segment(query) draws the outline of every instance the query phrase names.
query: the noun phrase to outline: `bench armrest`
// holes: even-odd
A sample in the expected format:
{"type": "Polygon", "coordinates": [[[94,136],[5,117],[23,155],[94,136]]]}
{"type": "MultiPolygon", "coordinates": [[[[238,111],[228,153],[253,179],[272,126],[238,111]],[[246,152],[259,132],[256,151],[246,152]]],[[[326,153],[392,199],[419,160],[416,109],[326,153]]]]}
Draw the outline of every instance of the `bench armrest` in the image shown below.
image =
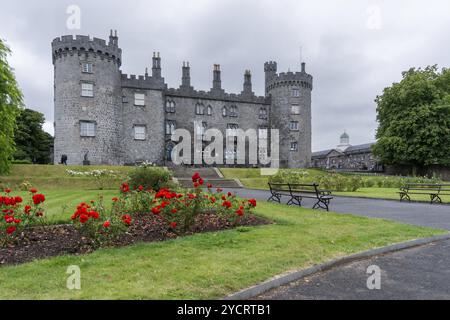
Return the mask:
{"type": "Polygon", "coordinates": [[[332,191],[330,190],[323,189],[325,190],[318,190],[319,194],[324,195],[331,195],[332,193],[332,191]]]}

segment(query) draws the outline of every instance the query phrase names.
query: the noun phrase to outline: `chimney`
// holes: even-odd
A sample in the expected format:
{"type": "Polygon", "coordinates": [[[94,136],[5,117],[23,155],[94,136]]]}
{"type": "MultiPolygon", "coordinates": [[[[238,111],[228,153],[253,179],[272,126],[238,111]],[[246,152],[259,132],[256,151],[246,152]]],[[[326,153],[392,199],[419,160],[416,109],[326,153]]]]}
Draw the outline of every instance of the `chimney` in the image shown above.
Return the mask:
{"type": "Polygon", "coordinates": [[[306,64],[307,63],[303,62],[301,64],[301,72],[304,73],[306,72],[306,64]]]}
{"type": "Polygon", "coordinates": [[[252,93],[252,87],[251,74],[250,70],[246,70],[244,76],[243,93],[252,93]]]}
{"type": "Polygon", "coordinates": [[[190,67],[189,62],[183,62],[182,71],[182,85],[180,85],[184,88],[190,88],[191,86],[190,71],[190,67]]]}
{"type": "Polygon", "coordinates": [[[221,76],[220,65],[218,64],[214,64],[213,75],[213,89],[216,90],[221,90],[221,76]]]}
{"type": "Polygon", "coordinates": [[[161,78],[161,62],[160,53],[158,52],[153,52],[153,59],[152,73],[152,77],[157,78],[161,78]]]}

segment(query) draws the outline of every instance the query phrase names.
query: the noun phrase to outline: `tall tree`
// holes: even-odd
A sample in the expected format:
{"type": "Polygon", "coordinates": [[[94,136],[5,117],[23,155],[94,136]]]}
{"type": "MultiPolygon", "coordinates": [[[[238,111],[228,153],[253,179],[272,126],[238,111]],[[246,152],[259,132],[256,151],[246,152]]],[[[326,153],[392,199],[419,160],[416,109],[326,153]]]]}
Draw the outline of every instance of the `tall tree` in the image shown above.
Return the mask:
{"type": "Polygon", "coordinates": [[[29,109],[23,109],[17,119],[17,125],[15,133],[15,137],[16,151],[14,155],[14,159],[21,160],[26,160],[40,164],[47,164],[51,162],[51,152],[53,145],[53,137],[42,129],[45,121],[44,115],[42,113],[29,109]]]}
{"type": "Polygon", "coordinates": [[[412,69],[402,73],[403,79],[398,83],[394,83],[391,87],[385,88],[382,95],[376,98],[377,108],[377,118],[379,125],[377,132],[377,142],[373,150],[384,164],[393,165],[407,165],[417,168],[434,164],[445,165],[450,165],[450,70],[444,68],[440,72],[436,66],[429,66],[424,69],[412,69]]]}
{"type": "Polygon", "coordinates": [[[8,46],[0,39],[0,175],[8,172],[10,168],[10,162],[15,151],[14,142],[14,131],[16,123],[16,119],[23,102],[23,96],[17,84],[13,70],[8,64],[7,57],[11,52],[8,46]]]}

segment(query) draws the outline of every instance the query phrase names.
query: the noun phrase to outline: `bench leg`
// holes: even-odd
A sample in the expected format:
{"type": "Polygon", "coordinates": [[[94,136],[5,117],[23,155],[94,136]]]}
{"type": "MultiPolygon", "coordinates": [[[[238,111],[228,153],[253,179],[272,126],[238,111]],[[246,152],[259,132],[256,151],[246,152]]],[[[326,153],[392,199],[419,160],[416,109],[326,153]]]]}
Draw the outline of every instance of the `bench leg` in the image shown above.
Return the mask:
{"type": "Polygon", "coordinates": [[[281,203],[281,197],[279,195],[273,194],[272,194],[270,198],[269,197],[268,202],[274,202],[281,203]]]}
{"type": "Polygon", "coordinates": [[[323,200],[321,199],[320,201],[319,199],[313,207],[313,209],[323,209],[329,212],[329,200],[323,200]]]}
{"type": "Polygon", "coordinates": [[[301,201],[303,200],[299,197],[290,197],[292,198],[288,201],[287,205],[297,205],[301,207],[302,206],[301,201]]]}
{"type": "Polygon", "coordinates": [[[440,203],[442,203],[442,199],[438,196],[440,195],[433,194],[430,194],[431,201],[430,204],[433,204],[433,202],[440,203]]]}

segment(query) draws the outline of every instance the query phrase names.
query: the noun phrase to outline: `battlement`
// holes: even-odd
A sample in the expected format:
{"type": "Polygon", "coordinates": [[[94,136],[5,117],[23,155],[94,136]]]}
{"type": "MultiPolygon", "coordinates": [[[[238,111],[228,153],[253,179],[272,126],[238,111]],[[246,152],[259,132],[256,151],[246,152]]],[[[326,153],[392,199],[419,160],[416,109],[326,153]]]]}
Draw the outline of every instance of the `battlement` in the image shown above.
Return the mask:
{"type": "MultiPolygon", "coordinates": [[[[53,62],[63,55],[72,54],[93,54],[110,60],[118,63],[119,67],[121,65],[122,51],[118,46],[116,41],[107,43],[104,39],[92,38],[88,36],[80,35],[72,36],[71,34],[53,39],[52,44],[53,62]]],[[[117,40],[117,37],[113,38],[117,40]]]]}
{"type": "Polygon", "coordinates": [[[183,97],[187,97],[196,99],[213,100],[218,100],[230,102],[241,102],[245,103],[266,104],[270,104],[270,99],[263,96],[250,95],[242,94],[228,93],[214,90],[212,91],[195,90],[193,89],[187,90],[182,88],[178,89],[172,88],[166,89],[166,95],[171,96],[183,97]]]}
{"type": "Polygon", "coordinates": [[[125,74],[121,74],[121,79],[122,87],[128,88],[148,90],[163,90],[167,88],[165,83],[164,78],[157,78],[147,75],[149,74],[143,75],[125,74]]]}
{"type": "Polygon", "coordinates": [[[266,90],[270,90],[276,87],[285,86],[299,86],[305,88],[311,89],[312,91],[313,85],[313,77],[309,74],[303,71],[304,72],[282,72],[278,74],[274,74],[266,83],[266,90]]]}

